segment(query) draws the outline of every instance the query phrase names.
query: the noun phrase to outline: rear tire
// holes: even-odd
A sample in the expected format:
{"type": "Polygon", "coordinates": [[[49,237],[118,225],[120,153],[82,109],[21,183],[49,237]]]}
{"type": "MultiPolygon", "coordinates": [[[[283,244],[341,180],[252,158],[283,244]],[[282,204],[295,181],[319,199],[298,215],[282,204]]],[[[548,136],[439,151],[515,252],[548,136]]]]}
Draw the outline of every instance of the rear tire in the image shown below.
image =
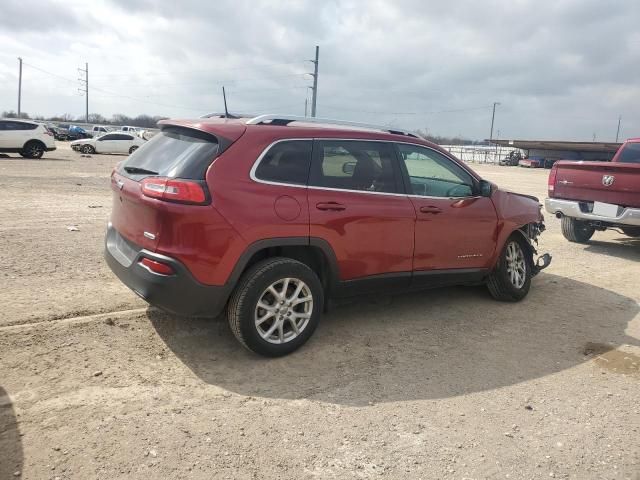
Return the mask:
{"type": "Polygon", "coordinates": [[[129,150],[129,154],[131,154],[136,151],[138,147],[136,146],[131,146],[129,150]]]}
{"type": "Polygon", "coordinates": [[[20,153],[24,158],[38,159],[42,157],[45,150],[45,146],[39,141],[30,141],[25,144],[24,149],[20,153]]]}
{"type": "Polygon", "coordinates": [[[95,148],[90,145],[83,145],[81,148],[82,153],[87,154],[91,154],[95,153],[95,148]]]}
{"type": "Polygon", "coordinates": [[[561,229],[565,238],[571,242],[578,243],[587,243],[593,235],[595,231],[594,227],[590,226],[586,222],[575,219],[575,218],[563,216],[561,220],[561,229]]]}
{"type": "Polygon", "coordinates": [[[323,310],[324,294],[321,283],[316,274],[306,265],[290,258],[276,257],[259,262],[251,267],[242,277],[230,299],[227,308],[227,316],[232,331],[237,339],[250,351],[268,357],[277,357],[287,355],[300,347],[311,337],[319,322],[323,310]]]}
{"type": "Polygon", "coordinates": [[[504,248],[499,258],[495,269],[487,280],[487,286],[492,296],[497,300],[501,301],[514,302],[522,300],[528,294],[530,287],[532,275],[532,260],[530,257],[530,251],[524,240],[516,234],[510,237],[505,244],[504,248]]]}
{"type": "Polygon", "coordinates": [[[626,236],[633,237],[633,238],[640,237],[640,227],[623,227],[621,229],[626,236]]]}

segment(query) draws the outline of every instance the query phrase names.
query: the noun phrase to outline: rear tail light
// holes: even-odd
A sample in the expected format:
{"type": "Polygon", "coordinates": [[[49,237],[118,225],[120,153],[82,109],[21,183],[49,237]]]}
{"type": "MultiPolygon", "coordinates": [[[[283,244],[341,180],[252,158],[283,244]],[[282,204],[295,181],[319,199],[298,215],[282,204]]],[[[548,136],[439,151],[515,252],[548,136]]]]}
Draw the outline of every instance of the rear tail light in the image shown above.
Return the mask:
{"type": "Polygon", "coordinates": [[[201,205],[207,203],[207,196],[205,190],[200,182],[187,180],[174,179],[170,179],[162,177],[149,177],[142,180],[141,185],[142,193],[146,196],[166,201],[201,205]]]}
{"type": "Polygon", "coordinates": [[[548,179],[548,190],[549,196],[553,196],[553,195],[555,188],[557,173],[557,164],[554,164],[551,169],[548,179]]]}
{"type": "Polygon", "coordinates": [[[164,275],[172,275],[175,273],[173,269],[170,265],[144,257],[138,263],[144,267],[145,267],[153,273],[164,275]]]}

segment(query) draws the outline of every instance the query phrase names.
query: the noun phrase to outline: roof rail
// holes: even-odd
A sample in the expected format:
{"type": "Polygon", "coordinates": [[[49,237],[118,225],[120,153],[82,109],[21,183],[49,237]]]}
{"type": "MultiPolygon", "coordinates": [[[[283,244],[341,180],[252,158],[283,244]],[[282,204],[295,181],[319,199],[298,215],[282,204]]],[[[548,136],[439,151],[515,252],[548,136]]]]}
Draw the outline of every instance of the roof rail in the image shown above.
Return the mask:
{"type": "Polygon", "coordinates": [[[402,135],[416,137],[415,133],[405,130],[382,126],[349,121],[332,119],[312,117],[285,115],[267,114],[248,119],[246,125],[254,125],[265,124],[285,126],[292,122],[345,126],[386,132],[398,135],[402,135]]]}

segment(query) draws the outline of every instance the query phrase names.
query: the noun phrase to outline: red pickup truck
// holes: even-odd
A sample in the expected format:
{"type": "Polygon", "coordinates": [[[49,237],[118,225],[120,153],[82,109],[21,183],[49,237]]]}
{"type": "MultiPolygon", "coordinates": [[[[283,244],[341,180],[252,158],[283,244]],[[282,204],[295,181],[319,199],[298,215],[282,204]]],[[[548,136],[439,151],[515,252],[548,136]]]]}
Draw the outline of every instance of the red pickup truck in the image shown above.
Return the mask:
{"type": "Polygon", "coordinates": [[[596,230],[603,231],[609,228],[615,228],[632,237],[640,237],[640,138],[628,139],[618,150],[611,162],[560,161],[555,163],[550,173],[548,181],[548,197],[545,202],[546,210],[561,220],[562,234],[571,242],[584,243],[590,240],[596,230]]]}
{"type": "Polygon", "coordinates": [[[596,230],[603,231],[609,228],[618,229],[631,237],[640,237],[640,138],[634,138],[624,142],[610,162],[574,162],[565,160],[555,163],[549,174],[549,197],[545,202],[546,210],[562,220],[562,233],[569,242],[585,243],[589,241],[596,230]]]}

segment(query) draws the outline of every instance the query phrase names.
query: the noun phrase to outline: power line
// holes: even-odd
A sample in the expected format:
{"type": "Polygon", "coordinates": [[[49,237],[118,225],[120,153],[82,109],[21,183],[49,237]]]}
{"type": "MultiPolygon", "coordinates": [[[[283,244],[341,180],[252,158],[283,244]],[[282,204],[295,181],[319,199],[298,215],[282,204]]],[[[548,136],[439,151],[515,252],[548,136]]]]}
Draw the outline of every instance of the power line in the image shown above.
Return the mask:
{"type": "Polygon", "coordinates": [[[23,65],[32,68],[41,72],[57,78],[71,83],[76,84],[77,80],[76,79],[72,79],[58,75],[33,65],[23,61],[23,65]]]}
{"type": "MultiPolygon", "coordinates": [[[[99,92],[106,93],[109,98],[121,98],[136,101],[143,103],[147,103],[171,108],[175,108],[200,112],[204,109],[197,109],[189,107],[160,103],[132,96],[119,94],[99,87],[92,86],[92,90],[99,91],[99,92]]],[[[66,81],[77,85],[78,79],[73,79],[66,77],[64,77],[41,68],[34,65],[23,62],[24,65],[56,78],[66,81]]],[[[88,74],[87,78],[81,82],[88,80],[88,74]]],[[[85,70],[78,69],[83,72],[85,70]]],[[[101,97],[98,94],[97,97],[101,97]]],[[[88,112],[88,105],[87,110],[88,112]]]]}
{"type": "MultiPolygon", "coordinates": [[[[298,60],[300,61],[267,64],[247,66],[240,67],[218,68],[215,69],[216,72],[221,71],[227,71],[248,70],[260,68],[269,68],[275,66],[281,66],[299,64],[303,63],[303,60],[298,60]]],[[[129,74],[104,74],[100,75],[94,75],[92,76],[101,78],[106,77],[135,77],[135,75],[129,74]]],[[[175,72],[153,72],[144,74],[145,77],[175,75],[175,72]]],[[[209,73],[212,71],[208,69],[209,70],[196,70],[186,73],[189,74],[194,74],[209,73]]]]}

